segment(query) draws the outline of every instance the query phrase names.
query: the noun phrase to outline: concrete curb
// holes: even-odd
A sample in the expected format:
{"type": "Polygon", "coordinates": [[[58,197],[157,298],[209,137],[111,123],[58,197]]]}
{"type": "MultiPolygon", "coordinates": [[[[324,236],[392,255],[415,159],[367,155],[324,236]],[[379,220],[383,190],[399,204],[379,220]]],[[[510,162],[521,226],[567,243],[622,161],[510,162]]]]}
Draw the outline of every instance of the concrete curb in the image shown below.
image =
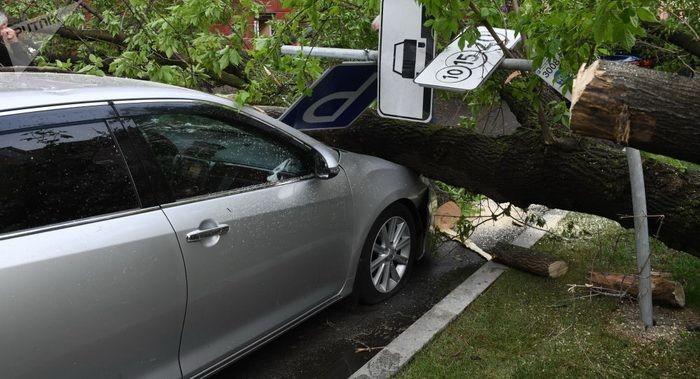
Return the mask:
{"type": "MultiPolygon", "coordinates": [[[[405,365],[428,343],[453,320],[472,302],[488,288],[501,274],[507,270],[506,266],[493,262],[488,262],[479,269],[421,317],[363,366],[350,376],[351,379],[382,378],[387,378],[395,374],[405,365]]],[[[546,231],[527,227],[511,244],[529,248],[545,235],[546,231]]],[[[559,210],[549,210],[543,216],[546,222],[546,227],[550,229],[554,228],[568,212],[559,210]]]]}
{"type": "MultiPolygon", "coordinates": [[[[521,247],[529,248],[535,244],[538,240],[544,236],[547,232],[546,230],[528,227],[510,243],[521,247]]],[[[543,228],[552,229],[569,213],[566,211],[553,209],[548,211],[542,216],[546,223],[543,228]]]]}
{"type": "Polygon", "coordinates": [[[420,318],[349,378],[387,378],[396,373],[439,332],[443,329],[502,274],[508,268],[495,262],[488,262],[478,270],[420,318]]]}

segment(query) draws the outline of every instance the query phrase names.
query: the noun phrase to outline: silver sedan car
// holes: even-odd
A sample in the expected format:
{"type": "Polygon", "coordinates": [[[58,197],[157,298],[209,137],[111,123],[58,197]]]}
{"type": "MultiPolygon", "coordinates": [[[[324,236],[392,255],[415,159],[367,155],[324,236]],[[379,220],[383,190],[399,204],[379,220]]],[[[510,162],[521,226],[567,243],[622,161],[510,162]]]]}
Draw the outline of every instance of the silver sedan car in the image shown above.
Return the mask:
{"type": "Polygon", "coordinates": [[[253,109],[237,109],[226,99],[186,89],[141,81],[62,74],[0,73],[0,330],[0,371],[3,377],[123,377],[203,377],[213,373],[354,291],[366,303],[382,302],[402,288],[426,246],[428,189],[419,177],[404,167],[377,158],[335,150],[253,109]]]}

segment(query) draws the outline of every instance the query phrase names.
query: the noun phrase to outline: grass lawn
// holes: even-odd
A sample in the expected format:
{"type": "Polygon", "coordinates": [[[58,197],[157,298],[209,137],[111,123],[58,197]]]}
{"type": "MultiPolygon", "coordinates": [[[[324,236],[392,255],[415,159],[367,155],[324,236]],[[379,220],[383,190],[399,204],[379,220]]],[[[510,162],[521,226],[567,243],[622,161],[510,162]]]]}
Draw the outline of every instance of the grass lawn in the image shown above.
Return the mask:
{"type": "Polygon", "coordinates": [[[618,224],[596,217],[570,213],[560,224],[555,234],[566,237],[546,236],[533,249],[562,258],[569,263],[569,273],[556,280],[538,277],[512,269],[503,274],[493,285],[406,366],[397,376],[401,378],[531,378],[584,377],[625,378],[632,377],[669,377],[700,378],[700,332],[688,332],[687,325],[700,325],[700,259],[667,248],[656,241],[652,242],[652,270],[671,272],[685,287],[687,308],[682,310],[670,310],[654,307],[654,315],[659,325],[650,332],[644,332],[638,320],[636,303],[609,297],[585,297],[589,292],[580,288],[571,293],[568,284],[585,284],[585,272],[590,270],[632,273],[636,271],[633,232],[621,228],[618,224]]]}

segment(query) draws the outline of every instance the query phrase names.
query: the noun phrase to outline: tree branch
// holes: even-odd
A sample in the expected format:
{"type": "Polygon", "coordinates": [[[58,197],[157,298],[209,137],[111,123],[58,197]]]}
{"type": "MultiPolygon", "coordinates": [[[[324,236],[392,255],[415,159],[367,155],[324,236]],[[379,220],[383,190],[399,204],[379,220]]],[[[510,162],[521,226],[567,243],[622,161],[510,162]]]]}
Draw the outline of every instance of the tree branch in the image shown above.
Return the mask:
{"type": "Polygon", "coordinates": [[[97,29],[78,29],[62,26],[57,31],[55,34],[63,38],[80,41],[87,40],[99,42],[105,42],[124,47],[126,45],[125,41],[126,37],[123,33],[113,35],[109,32],[97,29]]]}
{"type": "Polygon", "coordinates": [[[88,4],[81,0],[78,1],[78,2],[80,6],[86,10],[88,12],[93,15],[101,21],[105,21],[103,15],[89,4],[88,4]]]}
{"type": "Polygon", "coordinates": [[[642,25],[647,29],[649,33],[668,42],[681,48],[691,54],[697,57],[700,57],[700,39],[695,38],[691,35],[679,30],[669,33],[665,32],[661,24],[645,23],[642,25]]]}
{"type": "Polygon", "coordinates": [[[507,58],[514,58],[513,53],[508,49],[504,43],[500,38],[488,21],[482,17],[480,11],[472,1],[470,1],[469,4],[470,9],[474,12],[476,17],[480,19],[489,32],[503,52],[507,58]]]}

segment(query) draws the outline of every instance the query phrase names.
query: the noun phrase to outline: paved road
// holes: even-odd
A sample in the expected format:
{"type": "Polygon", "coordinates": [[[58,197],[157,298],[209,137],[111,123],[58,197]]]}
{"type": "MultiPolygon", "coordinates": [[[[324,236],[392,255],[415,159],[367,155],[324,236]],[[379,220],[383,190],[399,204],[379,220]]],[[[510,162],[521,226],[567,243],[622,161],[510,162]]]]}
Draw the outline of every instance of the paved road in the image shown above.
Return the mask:
{"type": "Polygon", "coordinates": [[[383,347],[391,341],[485,262],[481,257],[453,242],[446,242],[435,252],[425,257],[415,268],[410,281],[398,295],[383,303],[372,306],[359,305],[355,306],[347,300],[338,303],[310,319],[242,360],[235,363],[216,375],[216,379],[241,378],[345,378],[359,368],[383,347]]]}

